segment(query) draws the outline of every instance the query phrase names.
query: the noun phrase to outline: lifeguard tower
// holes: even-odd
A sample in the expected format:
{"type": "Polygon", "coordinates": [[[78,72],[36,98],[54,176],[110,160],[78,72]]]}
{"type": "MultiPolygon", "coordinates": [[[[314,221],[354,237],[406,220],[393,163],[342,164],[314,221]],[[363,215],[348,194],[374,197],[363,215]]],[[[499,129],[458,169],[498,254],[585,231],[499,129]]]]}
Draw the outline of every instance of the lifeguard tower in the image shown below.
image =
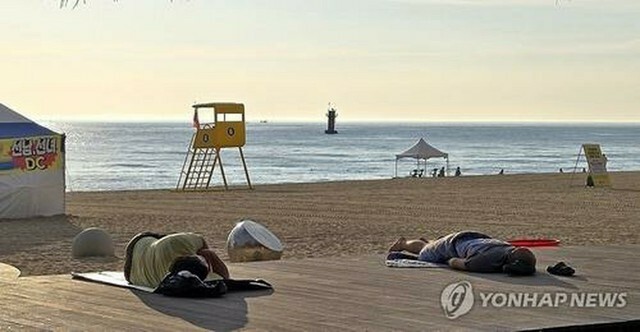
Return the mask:
{"type": "Polygon", "coordinates": [[[220,153],[221,149],[237,147],[242,161],[247,182],[249,188],[253,190],[250,179],[242,148],[245,144],[246,139],[245,130],[245,124],[244,105],[240,103],[205,103],[193,105],[194,111],[194,126],[196,130],[192,137],[188,152],[185,158],[176,190],[206,190],[210,188],[211,180],[215,169],[218,164],[220,170],[225,189],[229,189],[220,153]],[[201,124],[198,119],[198,113],[201,109],[213,111],[214,115],[214,122],[201,124]]]}

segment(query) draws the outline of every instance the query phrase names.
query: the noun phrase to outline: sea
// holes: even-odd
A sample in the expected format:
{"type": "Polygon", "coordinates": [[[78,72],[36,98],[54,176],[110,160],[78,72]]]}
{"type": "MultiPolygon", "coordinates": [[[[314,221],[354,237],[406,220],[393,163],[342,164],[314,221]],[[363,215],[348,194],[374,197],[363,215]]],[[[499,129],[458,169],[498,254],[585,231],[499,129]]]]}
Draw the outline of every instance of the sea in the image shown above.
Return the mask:
{"type": "MultiPolygon", "coordinates": [[[[291,183],[370,179],[388,179],[395,176],[395,155],[409,148],[422,137],[431,145],[449,154],[449,166],[452,173],[459,166],[463,175],[497,174],[501,170],[508,174],[560,172],[573,172],[576,165],[579,172],[587,166],[584,157],[578,158],[583,143],[599,143],[608,159],[608,169],[612,171],[640,171],[640,124],[544,124],[412,123],[338,123],[336,135],[325,135],[326,123],[247,123],[244,152],[252,184],[291,183]]],[[[168,189],[176,187],[194,130],[190,123],[122,123],[48,122],[43,124],[56,131],[66,133],[67,191],[135,190],[140,189],[168,189]]],[[[236,147],[222,150],[221,157],[228,180],[231,185],[242,185],[246,184],[239,152],[236,147]]],[[[397,176],[405,177],[418,167],[413,159],[403,159],[398,163],[397,176]]],[[[430,174],[433,169],[445,166],[445,159],[428,159],[425,174],[430,174]]],[[[222,180],[218,169],[212,180],[212,185],[222,185],[222,180]]]]}

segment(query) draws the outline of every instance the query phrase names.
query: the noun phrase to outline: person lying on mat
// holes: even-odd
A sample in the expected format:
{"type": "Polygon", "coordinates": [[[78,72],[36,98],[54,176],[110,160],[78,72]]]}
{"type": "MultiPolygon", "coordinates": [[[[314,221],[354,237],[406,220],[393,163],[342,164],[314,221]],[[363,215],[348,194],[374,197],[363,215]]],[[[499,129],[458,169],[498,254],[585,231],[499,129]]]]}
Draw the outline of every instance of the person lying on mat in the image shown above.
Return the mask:
{"type": "Polygon", "coordinates": [[[124,271],[125,279],[132,284],[154,288],[158,286],[168,272],[178,270],[188,270],[199,276],[202,280],[223,279],[229,279],[229,271],[224,263],[207,244],[202,236],[192,233],[177,233],[166,236],[148,232],[135,235],[127,244],[124,271]]]}
{"type": "Polygon", "coordinates": [[[401,237],[390,247],[389,252],[399,252],[406,251],[415,255],[413,259],[435,263],[447,264],[452,268],[465,271],[489,273],[494,272],[503,272],[515,275],[531,275],[535,273],[536,257],[529,249],[521,247],[515,247],[508,243],[478,232],[466,231],[449,234],[434,241],[428,241],[424,239],[408,240],[401,237]]]}

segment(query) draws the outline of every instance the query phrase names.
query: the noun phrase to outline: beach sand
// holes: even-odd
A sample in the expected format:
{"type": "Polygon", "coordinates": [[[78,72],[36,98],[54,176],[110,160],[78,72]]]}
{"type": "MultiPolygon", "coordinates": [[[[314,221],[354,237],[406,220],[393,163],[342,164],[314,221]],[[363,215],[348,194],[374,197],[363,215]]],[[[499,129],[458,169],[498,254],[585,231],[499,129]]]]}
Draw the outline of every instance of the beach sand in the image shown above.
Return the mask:
{"type": "Polygon", "coordinates": [[[450,232],[468,229],[480,231],[502,239],[529,237],[557,238],[565,245],[614,244],[640,244],[640,172],[611,173],[613,188],[584,188],[585,174],[551,174],[472,176],[441,178],[419,178],[255,186],[255,190],[236,189],[228,191],[192,192],[187,193],[168,190],[67,193],[67,216],[0,221],[0,262],[16,266],[25,275],[59,274],[74,271],[121,270],[126,243],[136,233],[146,231],[165,233],[188,231],[203,234],[210,245],[226,260],[225,244],[226,236],[236,222],[248,217],[264,224],[282,240],[286,247],[283,259],[383,253],[398,236],[435,238],[450,232]],[[101,227],[112,234],[116,249],[116,258],[72,259],[71,244],[74,236],[86,227],[101,227]]]}

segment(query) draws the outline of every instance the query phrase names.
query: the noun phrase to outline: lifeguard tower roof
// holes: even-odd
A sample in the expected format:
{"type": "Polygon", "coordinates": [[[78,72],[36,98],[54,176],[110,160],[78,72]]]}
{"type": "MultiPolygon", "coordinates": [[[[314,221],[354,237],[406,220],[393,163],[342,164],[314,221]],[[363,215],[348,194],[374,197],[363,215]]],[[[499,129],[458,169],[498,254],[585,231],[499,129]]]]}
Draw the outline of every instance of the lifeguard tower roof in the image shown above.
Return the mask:
{"type": "Polygon", "coordinates": [[[214,102],[210,103],[203,103],[195,104],[191,107],[196,108],[208,108],[227,107],[231,107],[239,105],[243,105],[241,103],[227,102],[214,102]]]}

